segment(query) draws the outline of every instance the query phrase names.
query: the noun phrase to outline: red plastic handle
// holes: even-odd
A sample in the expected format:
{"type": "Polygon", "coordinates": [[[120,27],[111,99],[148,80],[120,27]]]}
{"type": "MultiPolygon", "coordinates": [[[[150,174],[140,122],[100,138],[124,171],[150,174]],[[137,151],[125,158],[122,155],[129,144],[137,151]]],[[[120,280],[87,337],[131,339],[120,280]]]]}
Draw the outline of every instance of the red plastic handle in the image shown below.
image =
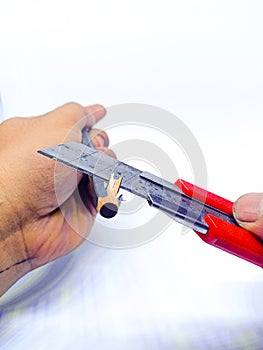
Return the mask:
{"type": "MultiPolygon", "coordinates": [[[[207,234],[201,234],[196,232],[201,239],[205,242],[216,247],[250,262],[263,268],[263,243],[248,231],[232,224],[226,222],[212,215],[208,215],[204,218],[209,227],[207,234]]],[[[186,181],[178,179],[175,184],[182,189],[185,194],[221,211],[232,215],[233,203],[223,198],[205,190],[186,181]]]]}

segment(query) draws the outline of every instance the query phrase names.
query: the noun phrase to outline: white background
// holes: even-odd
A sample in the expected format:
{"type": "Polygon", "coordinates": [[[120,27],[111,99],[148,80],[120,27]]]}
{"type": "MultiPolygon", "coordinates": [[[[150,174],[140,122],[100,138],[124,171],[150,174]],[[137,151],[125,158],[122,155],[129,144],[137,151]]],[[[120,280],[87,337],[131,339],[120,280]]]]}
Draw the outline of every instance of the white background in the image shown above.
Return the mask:
{"type": "MultiPolygon", "coordinates": [[[[263,25],[262,16],[263,6],[261,1],[204,1],[118,1],[66,1],[0,0],[1,49],[0,60],[1,73],[0,88],[5,118],[15,115],[38,115],[68,101],[76,101],[85,105],[99,103],[109,106],[130,102],[152,104],[168,110],[176,115],[187,125],[197,138],[205,156],[209,178],[208,189],[232,200],[249,191],[262,191],[261,161],[262,139],[261,133],[263,109],[263,50],[262,45],[263,25]]],[[[241,349],[259,349],[263,318],[262,287],[262,270],[204,244],[194,234],[176,235],[176,225],[172,225],[165,233],[147,245],[131,250],[110,250],[86,244],[71,256],[63,259],[53,268],[62,278],[48,289],[35,280],[45,273],[45,268],[27,278],[24,283],[34,286],[31,296],[21,302],[17,288],[2,298],[0,334],[3,349],[23,349],[30,347],[37,349],[85,349],[89,348],[102,349],[218,349],[222,348],[241,349]],[[62,274],[64,262],[67,266],[66,273],[62,274]]]]}

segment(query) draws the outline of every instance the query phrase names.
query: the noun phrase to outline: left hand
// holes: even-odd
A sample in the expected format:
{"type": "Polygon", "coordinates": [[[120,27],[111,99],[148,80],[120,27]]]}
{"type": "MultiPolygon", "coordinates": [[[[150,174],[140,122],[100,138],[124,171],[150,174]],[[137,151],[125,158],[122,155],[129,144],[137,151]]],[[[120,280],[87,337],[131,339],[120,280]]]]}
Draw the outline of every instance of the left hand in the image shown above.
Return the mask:
{"type": "MultiPolygon", "coordinates": [[[[0,150],[1,154],[0,177],[0,206],[1,210],[0,225],[0,295],[13,283],[24,274],[33,269],[68,253],[81,244],[91,229],[96,212],[87,195],[88,187],[83,188],[81,181],[83,174],[61,164],[57,165],[54,161],[38,154],[37,150],[70,141],[81,142],[82,130],[87,127],[91,127],[105,116],[105,109],[99,105],[95,105],[85,108],[75,103],[69,103],[46,114],[38,117],[10,119],[0,124],[0,150]],[[81,198],[85,198],[84,205],[81,198]],[[58,204],[58,195],[61,200],[58,204]]],[[[93,140],[94,146],[111,155],[111,151],[107,149],[108,145],[108,137],[104,132],[96,131],[97,136],[93,140]]]]}

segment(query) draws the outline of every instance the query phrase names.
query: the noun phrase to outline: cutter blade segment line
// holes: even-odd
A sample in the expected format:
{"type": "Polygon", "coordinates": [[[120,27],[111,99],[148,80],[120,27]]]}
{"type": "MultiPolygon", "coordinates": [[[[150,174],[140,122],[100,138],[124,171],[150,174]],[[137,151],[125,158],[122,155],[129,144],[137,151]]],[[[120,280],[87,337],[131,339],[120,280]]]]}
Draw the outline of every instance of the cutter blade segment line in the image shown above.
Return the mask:
{"type": "Polygon", "coordinates": [[[180,188],[173,184],[148,172],[144,172],[138,169],[80,143],[71,142],[38,151],[41,154],[54,159],[93,177],[110,182],[113,173],[116,178],[122,178],[120,185],[121,188],[145,199],[152,206],[167,214],[176,221],[189,227],[202,234],[206,234],[209,228],[204,218],[207,214],[215,215],[223,220],[232,224],[236,224],[234,220],[231,216],[194,199],[183,193],[180,188]]]}

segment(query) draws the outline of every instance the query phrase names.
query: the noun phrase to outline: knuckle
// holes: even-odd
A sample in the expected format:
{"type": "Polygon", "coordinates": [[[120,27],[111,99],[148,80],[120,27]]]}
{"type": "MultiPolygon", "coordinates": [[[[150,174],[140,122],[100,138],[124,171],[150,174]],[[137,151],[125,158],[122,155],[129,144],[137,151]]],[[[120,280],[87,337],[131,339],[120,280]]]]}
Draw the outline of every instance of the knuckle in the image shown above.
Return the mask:
{"type": "Polygon", "coordinates": [[[63,107],[74,113],[83,113],[84,109],[82,105],[76,102],[70,102],[66,103],[63,107]]]}
{"type": "Polygon", "coordinates": [[[45,119],[52,123],[52,125],[59,125],[67,128],[71,128],[85,116],[85,111],[83,107],[78,103],[74,102],[69,102],[49,112],[43,116],[45,119]]]}

